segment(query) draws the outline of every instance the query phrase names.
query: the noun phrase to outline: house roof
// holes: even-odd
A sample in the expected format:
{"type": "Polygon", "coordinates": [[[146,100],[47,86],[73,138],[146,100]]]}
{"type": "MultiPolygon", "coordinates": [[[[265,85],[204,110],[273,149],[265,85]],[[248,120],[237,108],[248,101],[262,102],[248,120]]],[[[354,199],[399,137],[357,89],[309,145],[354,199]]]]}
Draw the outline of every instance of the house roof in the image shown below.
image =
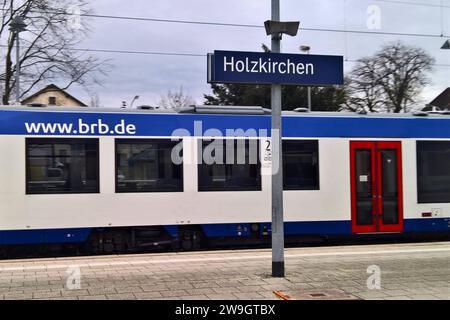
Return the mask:
{"type": "Polygon", "coordinates": [[[66,91],[60,88],[54,84],[49,84],[51,85],[48,85],[44,88],[40,90],[28,97],[21,101],[24,105],[25,104],[34,98],[44,93],[57,91],[63,93],[66,97],[71,99],[78,103],[79,105],[83,107],[87,107],[87,105],[83,103],[83,102],[71,95],[66,91]]]}
{"type": "Polygon", "coordinates": [[[450,110],[450,87],[448,87],[424,108],[423,111],[433,111],[433,107],[443,111],[446,110],[450,110]]]}

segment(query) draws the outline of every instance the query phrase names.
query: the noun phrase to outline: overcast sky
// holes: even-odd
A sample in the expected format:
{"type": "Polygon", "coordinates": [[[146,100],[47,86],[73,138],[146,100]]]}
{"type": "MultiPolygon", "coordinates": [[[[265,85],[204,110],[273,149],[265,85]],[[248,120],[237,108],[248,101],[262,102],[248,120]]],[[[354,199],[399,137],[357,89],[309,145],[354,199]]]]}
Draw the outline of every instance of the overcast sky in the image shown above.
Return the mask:
{"type": "MultiPolygon", "coordinates": [[[[365,0],[281,0],[281,20],[299,20],[304,28],[357,30],[425,34],[450,34],[450,0],[401,0],[397,1],[365,0]],[[381,11],[381,30],[368,30],[367,20],[370,16],[367,12],[369,5],[377,5],[381,11]]],[[[249,28],[122,20],[97,18],[90,18],[92,34],[79,46],[83,48],[204,54],[218,50],[261,51],[261,43],[271,44],[263,28],[249,28]]],[[[176,91],[181,87],[195,99],[198,104],[203,103],[203,93],[210,93],[210,87],[206,81],[206,57],[188,57],[126,54],[94,53],[98,58],[109,59],[113,69],[102,81],[104,85],[90,89],[98,93],[104,107],[119,107],[123,100],[129,101],[136,95],[140,95],[139,104],[156,104],[168,90],[176,91]]],[[[270,0],[127,0],[92,0],[92,8],[95,14],[153,18],[263,25],[264,21],[270,18],[270,0]]],[[[375,53],[383,43],[398,40],[424,48],[436,59],[436,63],[450,65],[450,50],[439,50],[446,38],[400,36],[308,31],[300,31],[297,37],[284,37],[281,51],[288,53],[298,53],[299,44],[309,44],[312,48],[311,54],[343,55],[347,60],[354,60],[375,53]]],[[[422,99],[427,102],[450,84],[450,66],[436,66],[431,76],[432,84],[423,91],[422,99]]],[[[89,95],[80,88],[72,87],[69,91],[89,104],[89,95]]],[[[350,71],[354,64],[350,61],[345,63],[345,71],[350,71]]]]}

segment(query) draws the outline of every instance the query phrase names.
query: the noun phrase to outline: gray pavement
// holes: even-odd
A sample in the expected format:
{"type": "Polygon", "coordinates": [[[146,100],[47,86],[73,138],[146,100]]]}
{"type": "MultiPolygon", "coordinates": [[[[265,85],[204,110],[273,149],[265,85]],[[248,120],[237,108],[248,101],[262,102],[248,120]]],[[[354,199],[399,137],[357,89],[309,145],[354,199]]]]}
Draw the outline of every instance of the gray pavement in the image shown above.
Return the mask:
{"type": "Polygon", "coordinates": [[[441,299],[450,300],[450,242],[430,243],[298,248],[286,249],[286,278],[271,278],[271,253],[269,249],[214,251],[203,252],[124,255],[44,259],[0,260],[0,299],[187,299],[224,299],[228,300],[247,299],[280,299],[273,291],[284,293],[288,297],[299,297],[303,299],[328,299],[334,297],[329,293],[339,291],[357,299],[441,299]]]}

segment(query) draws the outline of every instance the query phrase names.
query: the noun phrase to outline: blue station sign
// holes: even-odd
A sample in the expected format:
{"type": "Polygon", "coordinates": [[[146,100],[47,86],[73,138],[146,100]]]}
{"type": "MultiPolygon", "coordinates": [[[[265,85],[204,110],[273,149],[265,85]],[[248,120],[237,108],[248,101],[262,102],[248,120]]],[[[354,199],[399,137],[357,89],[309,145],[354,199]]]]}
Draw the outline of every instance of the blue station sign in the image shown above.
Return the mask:
{"type": "Polygon", "coordinates": [[[231,51],[215,51],[214,54],[208,54],[208,83],[232,83],[255,84],[309,85],[316,86],[340,85],[344,84],[343,60],[342,56],[315,55],[297,54],[266,53],[231,51]]]}

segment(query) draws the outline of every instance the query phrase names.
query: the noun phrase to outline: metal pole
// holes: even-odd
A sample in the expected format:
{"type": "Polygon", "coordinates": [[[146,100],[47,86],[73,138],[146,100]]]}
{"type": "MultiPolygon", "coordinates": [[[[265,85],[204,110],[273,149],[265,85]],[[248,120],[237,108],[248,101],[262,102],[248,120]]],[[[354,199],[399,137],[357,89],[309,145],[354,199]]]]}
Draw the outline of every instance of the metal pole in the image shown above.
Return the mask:
{"type": "MultiPolygon", "coordinates": [[[[309,85],[307,89],[308,101],[308,111],[310,112],[312,111],[312,107],[311,92],[311,88],[309,85]]],[[[308,50],[307,52],[308,56],[310,54],[310,50],[308,50]]]]}
{"type": "Polygon", "coordinates": [[[20,32],[18,31],[16,31],[16,89],[16,104],[20,104],[20,45],[19,36],[20,32]]]}
{"type": "Polygon", "coordinates": [[[308,96],[308,111],[312,112],[311,111],[312,106],[311,103],[312,105],[311,100],[311,87],[308,86],[307,90],[308,96]]]}
{"type": "MultiPolygon", "coordinates": [[[[283,184],[281,134],[282,125],[281,120],[281,108],[282,104],[281,89],[281,85],[274,83],[271,87],[271,101],[272,123],[272,223],[271,227],[272,239],[272,277],[285,277],[284,254],[284,234],[283,211],[283,184]]],[[[272,35],[271,51],[275,54],[280,52],[281,33],[272,35]]],[[[272,0],[272,21],[280,21],[280,0],[272,0]]]]}

